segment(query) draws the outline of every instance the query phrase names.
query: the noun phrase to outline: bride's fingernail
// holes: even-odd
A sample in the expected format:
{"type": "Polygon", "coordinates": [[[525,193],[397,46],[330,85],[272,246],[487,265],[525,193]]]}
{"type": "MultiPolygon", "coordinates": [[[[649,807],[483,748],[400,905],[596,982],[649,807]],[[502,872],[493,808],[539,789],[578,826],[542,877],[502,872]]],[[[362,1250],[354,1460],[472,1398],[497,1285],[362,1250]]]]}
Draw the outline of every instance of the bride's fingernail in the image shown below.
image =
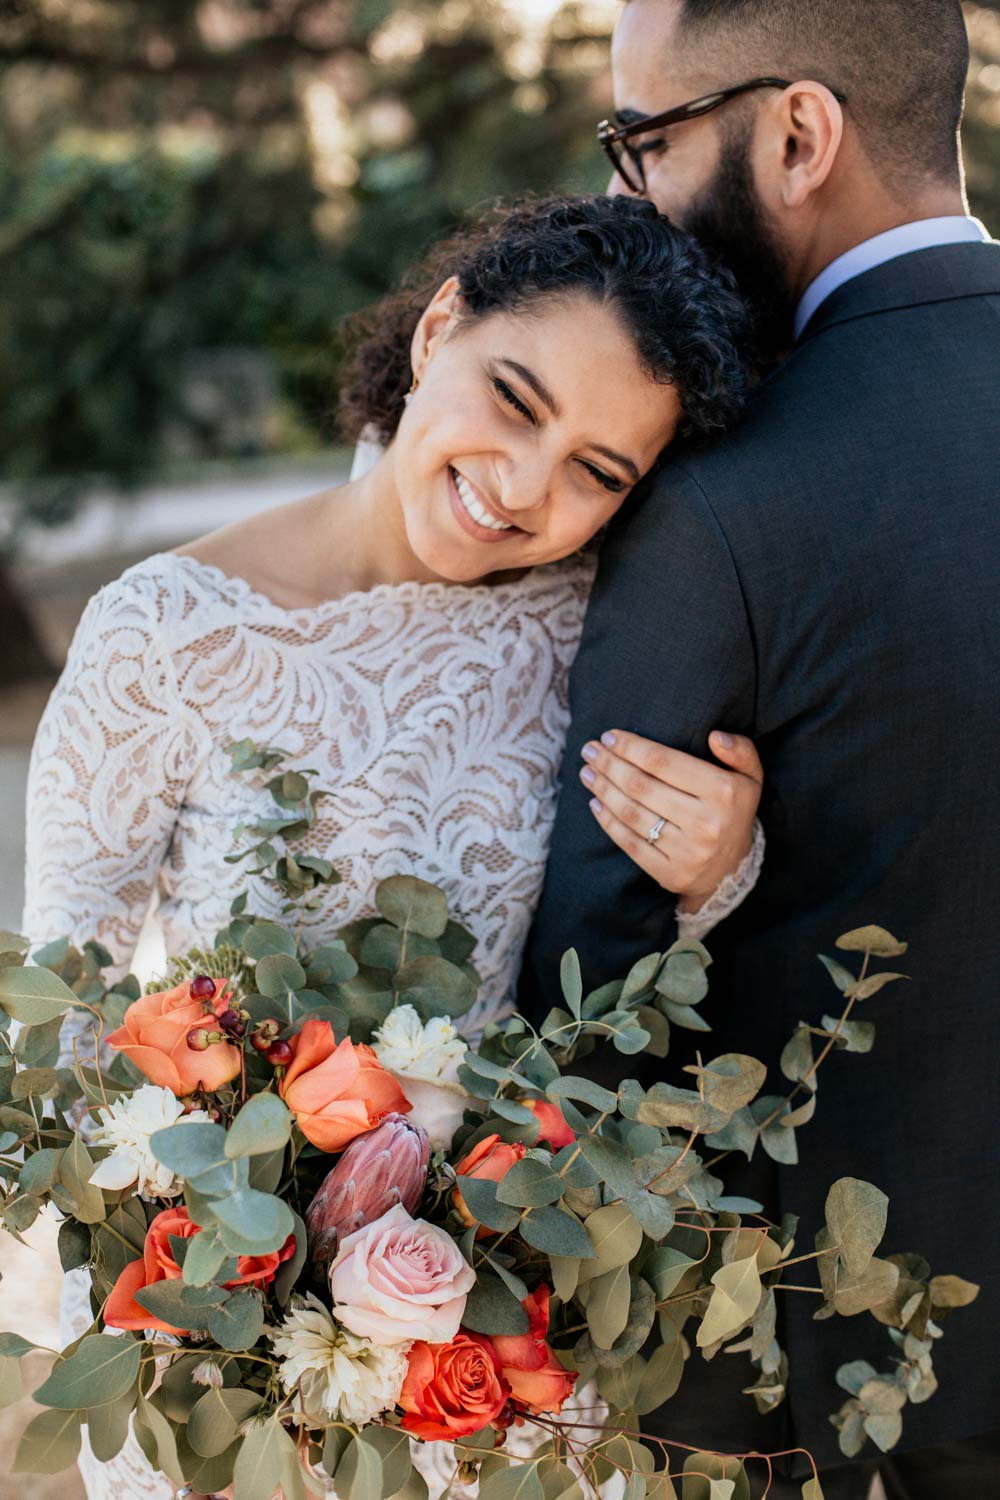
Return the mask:
{"type": "Polygon", "coordinates": [[[582,757],[587,760],[596,760],[598,753],[597,746],[589,741],[581,750],[582,757]]]}
{"type": "Polygon", "coordinates": [[[582,770],[581,775],[581,779],[583,783],[590,787],[594,786],[596,779],[594,771],[588,767],[582,770]]]}
{"type": "Polygon", "coordinates": [[[714,739],[719,743],[722,748],[731,749],[735,743],[732,735],[726,732],[720,731],[714,731],[714,739]]]}
{"type": "Polygon", "coordinates": [[[601,742],[608,748],[613,748],[617,742],[617,738],[613,731],[607,731],[601,737],[601,742]]]}
{"type": "Polygon", "coordinates": [[[603,804],[596,798],[592,798],[589,804],[591,810],[596,814],[603,812],[603,804]]]}

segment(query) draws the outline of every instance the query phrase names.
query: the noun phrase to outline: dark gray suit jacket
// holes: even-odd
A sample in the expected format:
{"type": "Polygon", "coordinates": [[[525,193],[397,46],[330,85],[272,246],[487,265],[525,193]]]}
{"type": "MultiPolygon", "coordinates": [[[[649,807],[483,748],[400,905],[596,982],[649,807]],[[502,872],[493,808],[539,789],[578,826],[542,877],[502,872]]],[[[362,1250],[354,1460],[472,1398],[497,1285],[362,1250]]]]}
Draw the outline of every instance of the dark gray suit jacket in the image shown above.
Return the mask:
{"type": "MultiPolygon", "coordinates": [[[[935,1443],[1000,1426],[998,1149],[1000,949],[1000,245],[976,243],[913,252],[851,280],[820,306],[788,361],[760,387],[740,428],[710,450],[678,456],[635,501],[607,539],[571,685],[572,724],[547,879],[522,972],[522,1008],[540,1015],[556,1000],[559,955],[573,943],[592,985],[623,974],[638,955],[666,947],[674,938],[670,899],[612,845],[590,814],[577,776],[581,744],[615,725],[704,756],[713,726],[745,732],[757,741],[767,773],[761,814],[769,841],[762,880],[744,906],[710,935],[712,1051],[745,1050],[770,1063],[769,1089],[782,1089],[777,1056],[800,1018],[817,1022],[838,998],[816,960],[844,929],[876,921],[909,941],[909,984],[889,987],[862,1012],[878,1029],[870,1056],[834,1054],[823,1070],[816,1120],[800,1132],[801,1166],[780,1170],[768,1211],[802,1214],[799,1253],[811,1248],[829,1184],[841,1174],[868,1178],[891,1195],[885,1252],[918,1250],[940,1271],[985,1283],[978,1304],[951,1317],[936,1359],[942,1390],[905,1414],[904,1447],[935,1443]]],[[[824,1463],[840,1461],[827,1415],[846,1399],[833,1382],[838,1363],[859,1356],[888,1369],[895,1349],[869,1317],[814,1324],[815,1299],[790,1293],[783,1299],[793,1392],[778,1426],[749,1433],[772,1449],[789,1430],[824,1463]]],[[[693,1442],[732,1444],[703,1400],[693,1442]]],[[[745,1385],[752,1372],[739,1356],[721,1358],[745,1385]]],[[[668,1402],[660,1426],[672,1432],[668,1402]]]]}

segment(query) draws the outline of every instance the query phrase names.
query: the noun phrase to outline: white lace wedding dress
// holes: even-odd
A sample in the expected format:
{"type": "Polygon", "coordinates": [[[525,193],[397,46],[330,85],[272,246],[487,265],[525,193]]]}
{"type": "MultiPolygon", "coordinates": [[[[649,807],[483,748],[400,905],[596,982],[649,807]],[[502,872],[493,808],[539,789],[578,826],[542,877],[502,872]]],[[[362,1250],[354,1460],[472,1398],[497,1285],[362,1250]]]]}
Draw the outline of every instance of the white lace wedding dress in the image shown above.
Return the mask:
{"type": "MultiPolygon", "coordinates": [[[[30,765],[25,931],[35,945],[63,935],[101,940],[126,970],[150,904],[155,899],[169,952],[212,942],[245,878],[245,866],[228,864],[240,825],[262,814],[268,798],[248,776],[234,776],[225,747],[243,738],[281,747],[329,789],[309,850],[331,857],[345,879],[306,922],[306,942],[316,943],[354,917],[371,912],[374,885],[388,874],[413,873],[445,888],[453,914],[476,934],[482,996],[465,1023],[471,1035],[510,1006],[524,940],[541,887],[568,716],[566,689],[593,571],[593,558],[577,557],[499,585],[392,584],[307,609],[283,610],[244,583],[189,557],[163,553],[138,564],[90,601],[39,729],[30,765]]],[[[174,1487],[149,1468],[132,1438],[115,1461],[98,1464],[85,1443],[80,1463],[90,1500],[169,1500],[174,1487]]],[[[735,904],[757,876],[759,845],[738,876],[688,931],[703,931],[735,904]]],[[[81,1273],[67,1300],[68,1334],[76,1337],[91,1320],[81,1273]]],[[[260,882],[251,910],[277,916],[280,904],[260,882]]],[[[432,1444],[421,1457],[434,1497],[451,1476],[428,1462],[432,1444]]]]}

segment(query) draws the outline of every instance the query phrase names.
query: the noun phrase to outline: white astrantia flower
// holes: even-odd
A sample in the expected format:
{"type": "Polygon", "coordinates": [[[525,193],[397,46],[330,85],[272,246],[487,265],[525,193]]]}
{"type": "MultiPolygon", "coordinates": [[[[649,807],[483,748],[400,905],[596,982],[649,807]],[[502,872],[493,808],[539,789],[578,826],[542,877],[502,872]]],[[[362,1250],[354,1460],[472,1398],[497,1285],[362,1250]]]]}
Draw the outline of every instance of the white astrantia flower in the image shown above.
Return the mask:
{"type": "Polygon", "coordinates": [[[405,1004],[392,1009],[380,1029],[375,1031],[373,1047],[383,1067],[394,1073],[431,1082],[456,1082],[458,1065],[466,1058],[467,1046],[449,1019],[436,1016],[424,1024],[413,1005],[405,1004]]]}
{"type": "Polygon", "coordinates": [[[208,1123],[211,1117],[204,1110],[195,1110],[185,1115],[183,1105],[169,1088],[146,1084],[96,1111],[100,1123],[89,1144],[98,1147],[112,1147],[111,1154],[99,1163],[90,1176],[90,1183],[111,1190],[122,1190],[136,1184],[138,1192],[146,1198],[178,1196],[183,1190],[183,1180],[154,1158],[149,1145],[150,1138],[156,1131],[169,1127],[182,1117],[186,1123],[208,1123]]]}
{"type": "Polygon", "coordinates": [[[408,1119],[426,1130],[433,1149],[449,1149],[455,1131],[461,1123],[469,1097],[458,1081],[458,1067],[464,1061],[468,1048],[451,1021],[444,1017],[434,1017],[425,1024],[413,1006],[405,1004],[393,1009],[374,1035],[373,1048],[381,1063],[399,1082],[412,1107],[408,1119]]]}
{"type": "Polygon", "coordinates": [[[279,1328],[266,1331],[280,1362],[280,1378],[286,1391],[299,1390],[305,1412],[315,1419],[339,1419],[361,1427],[396,1405],[407,1371],[410,1343],[378,1346],[342,1327],[311,1292],[303,1297],[293,1297],[290,1310],[279,1328]]]}

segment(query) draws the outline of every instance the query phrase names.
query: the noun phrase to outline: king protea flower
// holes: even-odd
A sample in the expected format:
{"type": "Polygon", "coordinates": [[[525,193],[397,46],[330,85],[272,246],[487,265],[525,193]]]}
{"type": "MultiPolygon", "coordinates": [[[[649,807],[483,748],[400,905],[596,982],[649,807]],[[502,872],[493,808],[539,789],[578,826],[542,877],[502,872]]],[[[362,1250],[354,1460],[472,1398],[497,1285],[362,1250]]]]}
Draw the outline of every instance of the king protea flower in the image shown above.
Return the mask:
{"type": "Polygon", "coordinates": [[[309,1208],[306,1219],[312,1256],[317,1262],[328,1263],[334,1258],[337,1241],[382,1217],[396,1204],[401,1204],[409,1214],[415,1209],[426,1185],[430,1146],[426,1132],[398,1113],[388,1115],[379,1126],[351,1142],[322,1183],[309,1208]]]}

